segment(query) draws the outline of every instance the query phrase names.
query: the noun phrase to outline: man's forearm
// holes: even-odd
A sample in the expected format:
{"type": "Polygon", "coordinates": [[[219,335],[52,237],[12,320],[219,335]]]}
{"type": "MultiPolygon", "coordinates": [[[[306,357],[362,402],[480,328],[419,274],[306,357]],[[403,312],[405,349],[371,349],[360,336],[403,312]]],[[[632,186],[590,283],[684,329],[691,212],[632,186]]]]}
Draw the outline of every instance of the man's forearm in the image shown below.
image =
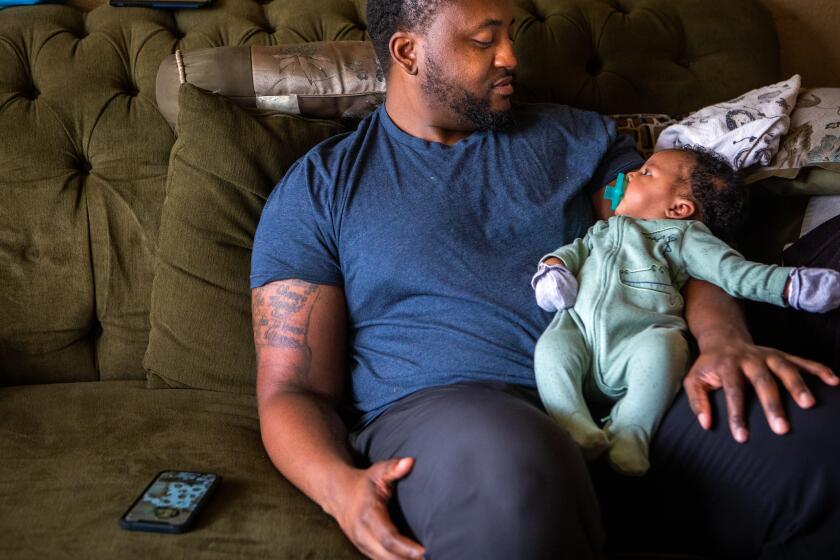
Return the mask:
{"type": "Polygon", "coordinates": [[[692,278],[685,287],[685,312],[686,320],[690,330],[695,338],[701,351],[710,346],[731,341],[735,341],[751,343],[752,339],[745,322],[742,309],[740,303],[715,285],[692,278]]]}
{"type": "Polygon", "coordinates": [[[342,485],[355,470],[346,443],[346,430],[336,411],[336,403],[342,399],[346,379],[345,366],[346,310],[343,292],[339,287],[313,284],[300,280],[290,279],[273,282],[252,291],[252,309],[257,366],[256,388],[262,439],[270,458],[283,475],[333,516],[346,484],[342,485]]]}
{"type": "Polygon", "coordinates": [[[343,483],[355,470],[346,441],[346,429],[332,404],[324,399],[310,392],[278,392],[261,402],[260,409],[261,432],[264,445],[273,463],[285,477],[325,510],[334,516],[343,483]]]}

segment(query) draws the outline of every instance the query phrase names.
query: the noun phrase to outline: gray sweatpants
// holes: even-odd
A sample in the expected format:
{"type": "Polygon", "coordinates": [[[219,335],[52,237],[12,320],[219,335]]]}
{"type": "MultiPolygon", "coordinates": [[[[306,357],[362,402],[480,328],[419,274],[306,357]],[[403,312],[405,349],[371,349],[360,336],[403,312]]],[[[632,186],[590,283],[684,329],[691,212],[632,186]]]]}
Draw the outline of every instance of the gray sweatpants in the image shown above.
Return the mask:
{"type": "Polygon", "coordinates": [[[721,559],[760,559],[840,558],[840,467],[840,438],[830,436],[840,423],[840,391],[806,375],[805,379],[818,404],[810,409],[800,409],[783,389],[782,396],[792,429],[785,437],[772,434],[756,396],[747,392],[745,415],[751,432],[747,444],[734,443],[727,426],[725,396],[721,390],[711,395],[716,423],[710,432],[699,428],[684,392],[680,392],[651,443],[652,468],[644,478],[619,476],[601,460],[591,465],[587,474],[579,451],[565,432],[541,409],[536,391],[495,383],[461,384],[421,391],[399,401],[365,428],[351,434],[350,441],[360,466],[392,457],[412,456],[417,461],[412,472],[397,484],[391,512],[402,532],[425,545],[430,559],[514,558],[519,559],[600,557],[604,538],[590,476],[595,480],[610,552],[688,552],[721,559]]]}
{"type": "Polygon", "coordinates": [[[397,484],[390,511],[401,532],[425,545],[428,560],[460,559],[565,558],[585,559],[602,557],[604,539],[597,501],[583,458],[569,435],[541,409],[536,391],[494,382],[473,382],[422,390],[397,402],[366,427],[351,434],[350,443],[361,466],[396,457],[414,457],[415,464],[411,473],[397,484]]]}

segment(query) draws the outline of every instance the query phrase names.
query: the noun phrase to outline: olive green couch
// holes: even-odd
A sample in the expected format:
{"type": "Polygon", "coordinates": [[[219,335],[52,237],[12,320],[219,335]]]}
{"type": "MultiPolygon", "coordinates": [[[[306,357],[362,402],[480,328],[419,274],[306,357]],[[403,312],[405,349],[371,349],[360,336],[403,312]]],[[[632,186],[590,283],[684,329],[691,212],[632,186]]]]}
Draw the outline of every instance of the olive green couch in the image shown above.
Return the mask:
{"type": "MultiPolygon", "coordinates": [[[[253,392],[253,350],[249,341],[248,250],[262,201],[289,164],[319,139],[344,129],[344,125],[293,117],[252,116],[192,87],[181,93],[191,111],[179,124],[179,137],[156,109],[155,80],[160,61],[175,51],[220,46],[367,39],[362,0],[219,0],[208,9],[174,11],[112,7],[89,0],[85,4],[16,7],[0,10],[0,558],[358,558],[334,522],[275,471],[262,448],[253,392]],[[192,532],[175,536],[121,531],[116,521],[154,473],[169,468],[217,471],[225,481],[192,532]],[[211,230],[226,237],[205,245],[190,240],[211,230]],[[258,157],[264,147],[268,155],[247,168],[237,158],[258,157]],[[215,251],[236,250],[235,257],[217,259],[215,251]],[[225,168],[210,175],[207,169],[221,162],[225,168]],[[270,145],[256,142],[265,133],[270,145]]],[[[515,0],[515,47],[519,60],[517,98],[561,102],[609,113],[684,113],[779,79],[778,46],[771,18],[756,0],[515,0]]]]}

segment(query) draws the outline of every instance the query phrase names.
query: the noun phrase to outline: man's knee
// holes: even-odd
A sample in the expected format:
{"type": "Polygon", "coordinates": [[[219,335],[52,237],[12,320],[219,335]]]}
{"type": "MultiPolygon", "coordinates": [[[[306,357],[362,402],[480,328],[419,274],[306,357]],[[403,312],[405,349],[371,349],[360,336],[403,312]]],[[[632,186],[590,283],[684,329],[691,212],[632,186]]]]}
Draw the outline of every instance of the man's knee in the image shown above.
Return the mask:
{"type": "Polygon", "coordinates": [[[464,399],[456,398],[448,404],[453,407],[430,426],[438,434],[434,451],[417,457],[413,471],[400,485],[397,492],[401,510],[410,528],[431,553],[431,557],[507,557],[556,557],[559,552],[582,558],[598,555],[602,538],[597,502],[582,457],[568,435],[534,405],[512,395],[478,391],[464,399]]]}

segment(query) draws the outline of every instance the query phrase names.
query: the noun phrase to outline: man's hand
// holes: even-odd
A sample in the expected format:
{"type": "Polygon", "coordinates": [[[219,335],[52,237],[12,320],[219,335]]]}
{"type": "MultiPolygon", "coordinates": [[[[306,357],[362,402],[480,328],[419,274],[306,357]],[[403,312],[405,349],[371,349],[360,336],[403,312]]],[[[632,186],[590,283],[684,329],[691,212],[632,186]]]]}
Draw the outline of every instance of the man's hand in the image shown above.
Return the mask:
{"type": "Polygon", "coordinates": [[[711,407],[708,392],[723,388],[727,405],[729,427],[734,439],[741,443],[746,442],[749,434],[745,419],[744,406],[745,377],[753,385],[766,416],[769,425],[776,434],[785,434],[790,429],[784,414],[779,391],[775,378],[779,378],[800,408],[810,408],[816,401],[801,377],[800,371],[819,377],[825,384],[837,386],[840,380],[827,366],[770,348],[757,346],[739,339],[731,339],[720,343],[702,352],[684,380],[684,387],[692,410],[703,428],[707,430],[712,426],[711,407]]]}
{"type": "Polygon", "coordinates": [[[393,493],[393,484],[410,472],[413,465],[412,457],[378,462],[363,470],[355,470],[343,486],[346,490],[342,498],[338,500],[338,511],[329,512],[335,517],[344,533],[359,550],[369,557],[378,560],[422,559],[426,550],[417,543],[401,535],[392,522],[388,510],[388,503],[393,493]]]}
{"type": "Polygon", "coordinates": [[[700,348],[700,355],[686,377],[683,384],[692,410],[701,426],[708,431],[712,424],[711,406],[708,393],[719,388],[724,390],[730,430],[735,440],[742,443],[747,441],[749,435],[745,420],[744,405],[745,376],[756,392],[770,427],[777,434],[786,434],[790,427],[784,414],[776,378],[780,379],[799,407],[810,408],[815,401],[800,375],[800,371],[817,376],[829,385],[839,385],[840,381],[826,366],[773,349],[754,345],[743,318],[741,309],[737,302],[716,286],[700,280],[691,279],[684,287],[687,322],[700,348]]]}

